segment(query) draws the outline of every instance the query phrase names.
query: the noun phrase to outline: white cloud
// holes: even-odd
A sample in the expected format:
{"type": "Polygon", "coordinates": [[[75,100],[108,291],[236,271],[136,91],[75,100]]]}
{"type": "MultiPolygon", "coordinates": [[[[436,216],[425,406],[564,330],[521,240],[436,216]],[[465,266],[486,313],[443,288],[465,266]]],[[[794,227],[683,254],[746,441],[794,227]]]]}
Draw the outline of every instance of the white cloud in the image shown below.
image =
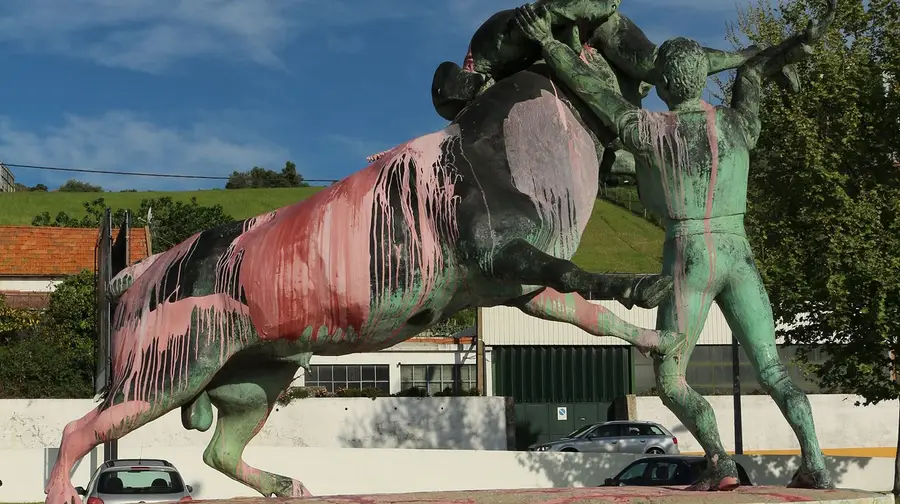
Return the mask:
{"type": "Polygon", "coordinates": [[[0,43],[28,51],[87,59],[106,66],[156,73],[162,72],[174,63],[191,58],[209,57],[245,61],[276,68],[282,68],[281,52],[296,38],[312,31],[319,32],[309,42],[341,52],[357,52],[364,44],[350,27],[412,17],[447,28],[448,18],[472,29],[497,10],[518,5],[517,0],[454,0],[447,3],[415,0],[4,0],[0,4],[0,43]]]}
{"type": "MultiPolygon", "coordinates": [[[[213,176],[226,176],[235,170],[246,170],[254,166],[280,167],[290,156],[286,149],[245,134],[239,137],[233,132],[223,131],[212,123],[198,123],[186,128],[170,127],[151,123],[130,112],[118,111],[104,114],[98,117],[66,116],[63,124],[37,132],[20,130],[9,118],[0,118],[0,149],[4,162],[26,164],[38,162],[42,165],[68,168],[213,176]]],[[[128,188],[178,190],[201,187],[222,187],[225,181],[157,178],[43,171],[36,173],[30,170],[12,168],[20,181],[28,180],[31,185],[40,181],[53,189],[71,177],[100,185],[109,190],[119,190],[128,188]]]]}
{"type": "Polygon", "coordinates": [[[90,59],[104,65],[154,72],[160,71],[176,60],[198,56],[235,57],[266,65],[281,65],[277,52],[289,39],[296,24],[296,16],[289,15],[299,4],[295,0],[11,0],[0,3],[0,40],[20,46],[31,51],[49,52],[90,59]]]}

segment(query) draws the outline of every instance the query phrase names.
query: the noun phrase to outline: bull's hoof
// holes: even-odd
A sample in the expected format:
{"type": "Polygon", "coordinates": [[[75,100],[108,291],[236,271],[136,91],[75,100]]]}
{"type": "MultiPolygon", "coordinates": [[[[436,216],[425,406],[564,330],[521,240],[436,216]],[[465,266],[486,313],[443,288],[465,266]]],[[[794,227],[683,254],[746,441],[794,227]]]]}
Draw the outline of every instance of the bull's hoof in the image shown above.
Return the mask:
{"type": "Polygon", "coordinates": [[[651,309],[656,307],[671,294],[674,288],[674,280],[672,276],[656,275],[647,275],[639,278],[631,289],[629,295],[619,302],[630,309],[629,304],[647,309],[651,309]]]}
{"type": "Polygon", "coordinates": [[[791,481],[788,485],[788,488],[819,489],[834,489],[835,486],[829,472],[823,468],[816,471],[804,468],[800,468],[793,476],[791,481]]]}
{"type": "Polygon", "coordinates": [[[736,465],[732,459],[728,458],[721,458],[716,462],[715,456],[714,459],[708,466],[706,470],[697,482],[687,488],[688,491],[732,491],[738,488],[740,484],[736,465]]]}
{"type": "Polygon", "coordinates": [[[70,483],[55,483],[50,487],[45,500],[45,504],[82,504],[82,500],[70,483]]]}

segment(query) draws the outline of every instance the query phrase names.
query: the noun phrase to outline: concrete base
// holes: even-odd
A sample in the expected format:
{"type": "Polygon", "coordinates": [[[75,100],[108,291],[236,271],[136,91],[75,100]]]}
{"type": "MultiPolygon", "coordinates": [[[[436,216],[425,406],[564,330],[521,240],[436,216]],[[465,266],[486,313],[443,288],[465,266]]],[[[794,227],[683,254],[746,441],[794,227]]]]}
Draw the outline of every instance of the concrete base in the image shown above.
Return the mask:
{"type": "MultiPolygon", "coordinates": [[[[301,499],[277,499],[281,503],[304,504],[512,504],[734,504],[762,504],[791,502],[857,504],[894,504],[893,495],[851,490],[804,490],[758,486],[754,487],[742,487],[732,492],[690,492],[674,487],[620,487],[494,490],[439,492],[399,494],[380,494],[365,496],[330,496],[301,499]]],[[[254,498],[238,498],[229,500],[207,501],[227,504],[271,504],[272,499],[254,498]]]]}

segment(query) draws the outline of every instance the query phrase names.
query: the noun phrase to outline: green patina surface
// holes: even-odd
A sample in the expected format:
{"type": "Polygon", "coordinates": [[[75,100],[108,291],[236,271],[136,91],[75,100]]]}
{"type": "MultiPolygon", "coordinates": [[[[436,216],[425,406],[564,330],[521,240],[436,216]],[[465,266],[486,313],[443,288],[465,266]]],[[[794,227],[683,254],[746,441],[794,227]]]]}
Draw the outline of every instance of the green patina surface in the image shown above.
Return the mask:
{"type": "MultiPolygon", "coordinates": [[[[694,489],[721,489],[736,484],[737,470],[721,443],[715,417],[708,402],[688,385],[684,376],[692,350],[697,343],[712,302],[716,301],[752,362],[761,383],[776,401],[800,441],[804,461],[791,485],[821,488],[834,487],[817,440],[809,400],[790,379],[778,356],[771,306],[743,228],[750,155],[760,131],[758,109],[762,79],[786,75],[784,69],[805,57],[833,19],[835,4],[832,0],[824,20],[777,46],[754,53],[739,67],[730,107],[713,107],[700,99],[711,67],[716,65],[698,43],[681,37],[666,41],[651,55],[629,59],[603,53],[613,64],[633,66],[631,73],[652,82],[671,111],[664,113],[647,113],[622,96],[604,57],[591,59],[552,35],[552,18],[527,5],[518,11],[516,21],[522,31],[543,46],[545,60],[566,85],[575,91],[604,124],[613,130],[624,148],[633,154],[642,204],[666,220],[666,239],[663,249],[663,274],[675,276],[675,294],[660,305],[656,329],[681,332],[683,338],[670,353],[661,352],[654,357],[658,388],[662,399],[701,444],[710,460],[708,471],[694,489]]],[[[612,46],[628,46],[626,40],[612,46]]]]}

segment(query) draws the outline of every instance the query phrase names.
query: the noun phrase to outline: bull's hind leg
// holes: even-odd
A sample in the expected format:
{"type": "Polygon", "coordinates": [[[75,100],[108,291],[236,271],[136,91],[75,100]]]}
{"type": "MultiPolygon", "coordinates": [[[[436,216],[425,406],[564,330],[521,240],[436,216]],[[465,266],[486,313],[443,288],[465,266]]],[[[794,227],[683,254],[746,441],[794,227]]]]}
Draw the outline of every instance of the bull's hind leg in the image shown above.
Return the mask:
{"type": "MultiPolygon", "coordinates": [[[[121,395],[108,404],[104,403],[81,418],[69,423],[64,429],[57,460],[51,472],[45,491],[46,495],[45,504],[81,504],[81,498],[76,494],[70,478],[71,471],[77,462],[99,444],[114,439],[118,439],[187,402],[198,392],[194,386],[187,390],[162,390],[159,395],[154,397],[154,402],[131,400],[121,400],[121,395]]],[[[206,380],[199,380],[196,385],[200,387],[205,386],[206,380]]]]}
{"type": "Polygon", "coordinates": [[[256,490],[266,497],[305,497],[311,495],[302,483],[291,478],[267,472],[250,466],[243,461],[243,453],[247,445],[263,427],[279,395],[291,382],[299,366],[293,363],[264,361],[254,362],[245,361],[245,365],[233,366],[224,372],[222,378],[217,377],[208,390],[209,398],[218,411],[215,431],[203,457],[206,463],[227,476],[256,490]]]}

